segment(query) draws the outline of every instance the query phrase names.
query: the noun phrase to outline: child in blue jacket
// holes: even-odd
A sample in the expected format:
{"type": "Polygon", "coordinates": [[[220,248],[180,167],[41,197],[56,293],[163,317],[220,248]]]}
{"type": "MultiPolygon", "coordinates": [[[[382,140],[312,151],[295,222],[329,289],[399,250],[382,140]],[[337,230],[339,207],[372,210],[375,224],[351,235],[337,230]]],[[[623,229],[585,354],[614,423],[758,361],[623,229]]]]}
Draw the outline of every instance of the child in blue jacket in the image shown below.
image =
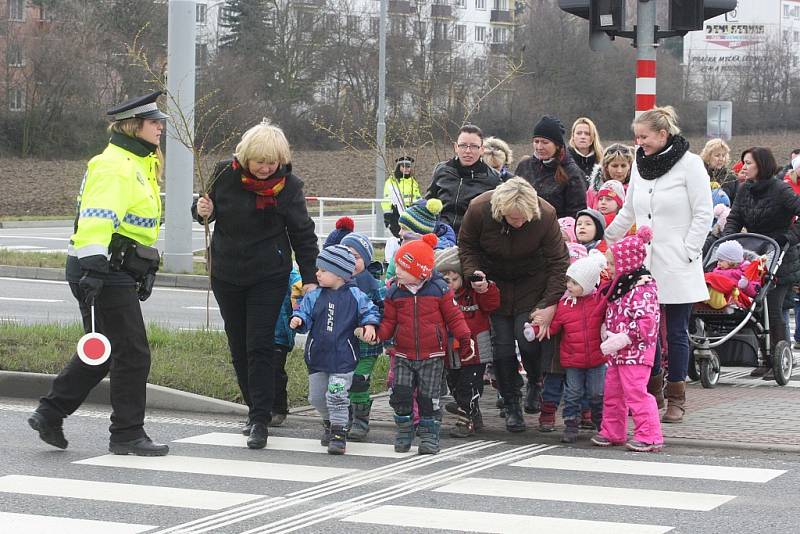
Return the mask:
{"type": "Polygon", "coordinates": [[[380,324],[381,319],[377,308],[366,295],[351,282],[356,263],[354,257],[347,248],[341,245],[334,245],[322,249],[316,261],[319,287],[304,297],[298,310],[294,312],[289,327],[308,333],[305,348],[305,359],[309,372],[309,400],[323,418],[324,431],[321,443],[328,446],[328,454],[345,454],[347,429],[350,402],[348,394],[359,357],[359,344],[354,332],[357,327],[362,326],[364,340],[371,343],[375,338],[375,327],[380,324]]]}

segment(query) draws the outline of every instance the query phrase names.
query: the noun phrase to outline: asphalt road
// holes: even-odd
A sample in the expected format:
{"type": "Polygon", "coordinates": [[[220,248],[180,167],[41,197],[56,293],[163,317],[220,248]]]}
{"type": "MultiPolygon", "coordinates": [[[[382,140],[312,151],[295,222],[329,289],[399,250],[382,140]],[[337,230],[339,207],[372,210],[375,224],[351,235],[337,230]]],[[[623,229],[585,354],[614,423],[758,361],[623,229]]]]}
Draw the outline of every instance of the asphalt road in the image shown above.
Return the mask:
{"type": "MultiPolygon", "coordinates": [[[[66,282],[8,278],[0,277],[0,320],[11,321],[23,324],[46,323],[71,323],[81,321],[77,304],[66,282]]],[[[206,314],[207,292],[202,290],[160,287],[156,287],[148,300],[141,305],[146,324],[156,323],[168,327],[180,329],[201,329],[206,327],[206,314]]],[[[222,330],[222,322],[213,293],[209,295],[210,305],[211,329],[222,330]]]]}
{"type": "MultiPolygon", "coordinates": [[[[72,225],[56,227],[46,227],[0,228],[0,249],[39,252],[66,252],[69,239],[73,232],[72,225]]],[[[356,231],[363,232],[372,237],[372,215],[353,215],[356,231]]],[[[324,238],[334,227],[339,215],[323,217],[321,226],[319,218],[314,218],[317,228],[317,233],[324,238]]],[[[205,246],[202,225],[192,225],[192,251],[203,250],[205,246]]],[[[164,252],[164,233],[169,229],[162,226],[161,234],[155,246],[161,251],[164,252]]]]}
{"type": "Polygon", "coordinates": [[[195,532],[234,533],[298,532],[421,533],[454,531],[512,533],[690,533],[797,532],[800,462],[794,454],[670,448],[669,453],[637,455],[620,449],[575,448],[535,445],[535,436],[508,441],[444,439],[440,455],[423,457],[412,454],[394,457],[390,430],[372,429],[371,445],[349,444],[347,456],[331,457],[317,444],[318,424],[291,415],[286,426],[272,430],[267,450],[246,450],[237,420],[167,412],[151,412],[146,427],[152,437],[170,444],[170,456],[152,459],[107,455],[107,407],[89,406],[65,422],[70,448],[61,452],[41,443],[24,421],[34,402],[0,398],[0,531],[27,534],[45,532],[118,533],[195,532]]]}

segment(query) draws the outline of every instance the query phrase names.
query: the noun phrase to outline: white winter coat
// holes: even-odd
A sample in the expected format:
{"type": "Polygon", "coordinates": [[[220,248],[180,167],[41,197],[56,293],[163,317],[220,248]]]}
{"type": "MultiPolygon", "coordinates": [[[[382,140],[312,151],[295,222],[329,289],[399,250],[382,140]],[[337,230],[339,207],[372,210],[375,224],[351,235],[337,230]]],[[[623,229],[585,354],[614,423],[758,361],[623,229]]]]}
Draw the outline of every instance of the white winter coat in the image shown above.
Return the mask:
{"type": "Polygon", "coordinates": [[[658,296],[660,304],[675,304],[700,302],[709,298],[702,267],[702,248],[712,224],[713,212],[711,193],[707,174],[702,159],[697,155],[687,152],[667,173],[654,180],[644,180],[634,163],[624,205],[605,232],[605,238],[610,243],[620,240],[634,223],[639,227],[646,225],[653,230],[653,239],[649,246],[645,265],[655,278],[658,288],[658,296]]]}

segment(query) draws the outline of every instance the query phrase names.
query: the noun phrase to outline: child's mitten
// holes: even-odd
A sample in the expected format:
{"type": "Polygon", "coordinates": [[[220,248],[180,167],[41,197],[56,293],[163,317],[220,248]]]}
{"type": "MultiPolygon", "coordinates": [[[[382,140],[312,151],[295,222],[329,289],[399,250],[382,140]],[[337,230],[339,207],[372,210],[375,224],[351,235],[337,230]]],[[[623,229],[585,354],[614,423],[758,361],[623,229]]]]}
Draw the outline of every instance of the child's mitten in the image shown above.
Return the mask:
{"type": "Polygon", "coordinates": [[[609,332],[606,341],[602,342],[600,348],[604,355],[610,355],[615,353],[627,346],[631,344],[631,338],[625,333],[619,333],[609,332]]]}
{"type": "Polygon", "coordinates": [[[526,321],[523,326],[523,334],[526,340],[530,342],[534,341],[537,337],[538,327],[526,321]]]}

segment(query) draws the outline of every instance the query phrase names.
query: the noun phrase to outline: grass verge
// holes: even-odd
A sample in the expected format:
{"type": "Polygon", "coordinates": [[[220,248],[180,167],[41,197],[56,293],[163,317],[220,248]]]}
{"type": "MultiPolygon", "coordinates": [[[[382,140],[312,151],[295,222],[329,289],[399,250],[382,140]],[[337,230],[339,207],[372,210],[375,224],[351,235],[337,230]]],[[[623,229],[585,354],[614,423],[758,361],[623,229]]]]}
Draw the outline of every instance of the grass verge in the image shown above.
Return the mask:
{"type": "MultiPolygon", "coordinates": [[[[242,401],[231,363],[225,334],[218,332],[196,331],[177,331],[152,324],[147,328],[153,361],[148,382],[155,384],[229,401],[238,402],[242,401]]],[[[64,325],[60,324],[20,325],[0,322],[0,370],[45,373],[58,373],[71,357],[78,339],[84,334],[80,324],[64,325]]],[[[289,377],[287,392],[290,407],[306,405],[308,390],[307,370],[301,349],[294,349],[287,359],[286,370],[289,377]]],[[[388,367],[388,358],[379,358],[371,382],[372,393],[386,391],[386,378],[388,367]]]]}
{"type": "MultiPolygon", "coordinates": [[[[54,253],[12,251],[8,250],[0,249],[0,265],[9,265],[23,267],[65,268],[67,253],[54,252],[54,253]]],[[[205,261],[193,261],[193,274],[198,275],[206,275],[205,261]]]]}

